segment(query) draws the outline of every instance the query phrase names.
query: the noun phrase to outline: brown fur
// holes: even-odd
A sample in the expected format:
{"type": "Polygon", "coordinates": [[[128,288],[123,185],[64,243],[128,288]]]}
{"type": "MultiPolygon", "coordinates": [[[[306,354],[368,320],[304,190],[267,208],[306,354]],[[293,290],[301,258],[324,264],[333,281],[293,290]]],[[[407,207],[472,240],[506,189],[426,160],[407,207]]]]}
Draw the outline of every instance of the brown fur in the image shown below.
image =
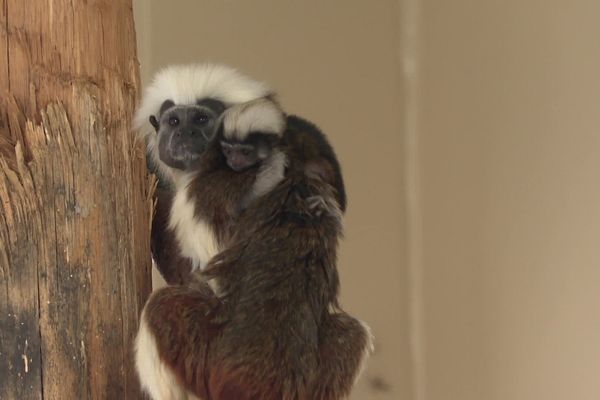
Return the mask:
{"type": "MultiPolygon", "coordinates": [[[[240,173],[235,172],[226,166],[226,162],[218,147],[218,140],[214,140],[201,158],[199,163],[196,167],[198,171],[196,175],[189,185],[189,196],[194,199],[196,217],[209,224],[215,233],[220,246],[224,246],[231,234],[234,222],[240,211],[239,206],[254,183],[258,167],[253,167],[240,173]]],[[[175,234],[169,226],[169,219],[174,193],[172,188],[159,188],[157,192],[157,204],[152,226],[152,252],[157,266],[161,274],[167,283],[173,285],[186,284],[190,279],[189,275],[192,270],[192,264],[190,258],[182,256],[175,234]]]]}
{"type": "Polygon", "coordinates": [[[174,193],[171,188],[159,186],[155,193],[156,205],[152,221],[151,242],[151,249],[154,260],[161,274],[167,283],[174,285],[179,284],[183,284],[189,280],[189,275],[192,270],[192,261],[187,257],[182,256],[175,234],[169,227],[169,215],[173,199],[174,193]]]}
{"type": "Polygon", "coordinates": [[[235,173],[225,166],[213,147],[202,156],[203,171],[191,183],[198,215],[220,227],[218,239],[227,243],[224,250],[212,259],[202,276],[186,287],[166,287],[152,295],[145,308],[146,323],[155,338],[160,358],[175,374],[181,386],[204,400],[332,400],[345,398],[351,390],[370,342],[369,334],[359,322],[338,308],[339,279],[336,266],[338,240],[341,234],[340,208],[345,205],[345,195],[338,164],[332,149],[322,147],[322,133],[287,129],[282,144],[290,162],[284,180],[271,191],[252,202],[243,211],[238,206],[254,181],[255,171],[235,173]],[[218,297],[201,281],[206,278],[217,280],[220,288],[218,297]]]}
{"type": "Polygon", "coordinates": [[[213,228],[220,243],[226,243],[231,236],[233,225],[240,212],[240,205],[243,201],[255,182],[258,166],[252,167],[242,172],[235,172],[227,166],[225,158],[220,150],[218,140],[214,140],[201,158],[200,171],[190,183],[189,188],[190,197],[194,199],[195,204],[196,216],[201,219],[208,222],[213,228]]]}
{"type": "MultiPolygon", "coordinates": [[[[196,167],[200,172],[191,183],[191,196],[195,198],[196,206],[196,215],[210,224],[215,232],[221,248],[225,248],[240,210],[240,206],[256,177],[257,166],[238,174],[227,167],[225,159],[218,149],[218,138],[209,147],[196,167]]],[[[335,198],[342,212],[346,209],[346,194],[339,163],[331,146],[317,127],[307,121],[295,116],[287,116],[287,128],[280,144],[290,159],[296,160],[296,167],[303,169],[306,174],[319,178],[333,186],[335,198]]],[[[162,188],[157,191],[157,204],[152,227],[152,252],[159,271],[168,284],[184,284],[188,281],[192,266],[190,259],[182,256],[173,231],[168,227],[169,215],[174,194],[172,188],[162,188]]]]}

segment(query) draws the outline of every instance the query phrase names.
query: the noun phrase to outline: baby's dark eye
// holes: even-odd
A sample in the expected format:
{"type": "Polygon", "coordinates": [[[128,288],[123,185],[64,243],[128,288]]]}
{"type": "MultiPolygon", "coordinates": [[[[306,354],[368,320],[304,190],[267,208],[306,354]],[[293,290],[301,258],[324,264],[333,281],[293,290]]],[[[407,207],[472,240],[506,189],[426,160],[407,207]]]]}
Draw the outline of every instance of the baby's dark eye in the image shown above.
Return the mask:
{"type": "Polygon", "coordinates": [[[248,149],[242,149],[241,151],[242,155],[246,156],[250,155],[251,151],[248,149]]]}
{"type": "Polygon", "coordinates": [[[172,126],[177,126],[179,123],[180,122],[178,118],[176,117],[170,117],[168,121],[169,125],[172,126]]]}
{"type": "Polygon", "coordinates": [[[197,123],[201,124],[205,124],[209,121],[210,117],[206,114],[202,113],[199,113],[195,115],[194,120],[197,123]]]}

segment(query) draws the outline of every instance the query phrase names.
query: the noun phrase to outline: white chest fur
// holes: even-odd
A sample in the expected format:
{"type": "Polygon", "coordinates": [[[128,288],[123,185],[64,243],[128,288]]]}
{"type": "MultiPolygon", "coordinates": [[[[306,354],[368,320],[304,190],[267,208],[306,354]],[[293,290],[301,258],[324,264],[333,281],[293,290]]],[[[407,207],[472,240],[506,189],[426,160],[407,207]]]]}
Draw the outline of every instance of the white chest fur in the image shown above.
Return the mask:
{"type": "Polygon", "coordinates": [[[174,231],[183,255],[192,259],[194,270],[198,268],[203,269],[208,261],[218,252],[218,244],[214,232],[208,224],[195,216],[195,207],[193,202],[189,199],[187,187],[179,188],[172,204],[169,223],[169,227],[174,231]]]}

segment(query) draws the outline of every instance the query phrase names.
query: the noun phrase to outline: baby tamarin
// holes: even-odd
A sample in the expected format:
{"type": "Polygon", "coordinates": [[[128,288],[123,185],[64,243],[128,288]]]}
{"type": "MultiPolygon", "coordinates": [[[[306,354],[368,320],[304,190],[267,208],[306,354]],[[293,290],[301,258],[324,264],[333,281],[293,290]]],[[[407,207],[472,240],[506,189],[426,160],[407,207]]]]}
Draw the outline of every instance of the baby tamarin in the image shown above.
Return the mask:
{"type": "MultiPolygon", "coordinates": [[[[238,172],[233,170],[223,150],[223,144],[242,143],[253,134],[273,135],[265,126],[273,128],[276,114],[284,118],[279,108],[261,100],[243,106],[234,106],[224,113],[222,125],[214,141],[200,157],[204,171],[212,171],[209,175],[224,173],[229,180],[233,175],[255,174],[251,184],[241,179],[235,195],[219,204],[236,214],[235,229],[228,231],[228,245],[207,264],[202,276],[218,282],[219,291],[217,296],[208,287],[168,287],[155,292],[148,301],[142,314],[136,349],[136,363],[142,384],[153,399],[184,399],[190,396],[212,400],[278,399],[291,400],[342,399],[348,395],[371,346],[370,334],[364,325],[341,310],[337,301],[339,282],[336,264],[338,239],[341,233],[341,216],[345,201],[339,166],[331,148],[317,129],[309,125],[284,123],[284,135],[277,135],[270,156],[238,172]],[[243,195],[237,194],[240,186],[247,192],[243,195]]],[[[214,180],[204,187],[208,197],[214,188],[223,199],[222,180],[214,180]]],[[[197,183],[195,178],[187,184],[192,190],[197,183]]]]}

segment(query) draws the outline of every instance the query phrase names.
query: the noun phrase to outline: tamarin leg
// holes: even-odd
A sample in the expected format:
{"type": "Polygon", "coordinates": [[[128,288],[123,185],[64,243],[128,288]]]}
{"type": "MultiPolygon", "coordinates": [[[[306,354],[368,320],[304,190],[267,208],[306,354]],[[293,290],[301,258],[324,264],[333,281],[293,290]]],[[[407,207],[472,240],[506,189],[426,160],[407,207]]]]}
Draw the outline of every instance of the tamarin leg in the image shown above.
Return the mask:
{"type": "Polygon", "coordinates": [[[150,395],[153,400],[190,400],[199,398],[191,395],[190,391],[204,396],[205,390],[204,376],[206,355],[211,334],[210,330],[209,315],[214,306],[215,299],[208,287],[204,289],[171,286],[161,289],[152,294],[143,310],[136,342],[136,367],[142,386],[150,395]]]}
{"type": "Polygon", "coordinates": [[[320,329],[320,354],[319,371],[312,396],[313,400],[337,400],[347,398],[352,388],[360,374],[366,360],[373,347],[370,329],[362,322],[343,312],[338,312],[326,316],[320,329]]]}

